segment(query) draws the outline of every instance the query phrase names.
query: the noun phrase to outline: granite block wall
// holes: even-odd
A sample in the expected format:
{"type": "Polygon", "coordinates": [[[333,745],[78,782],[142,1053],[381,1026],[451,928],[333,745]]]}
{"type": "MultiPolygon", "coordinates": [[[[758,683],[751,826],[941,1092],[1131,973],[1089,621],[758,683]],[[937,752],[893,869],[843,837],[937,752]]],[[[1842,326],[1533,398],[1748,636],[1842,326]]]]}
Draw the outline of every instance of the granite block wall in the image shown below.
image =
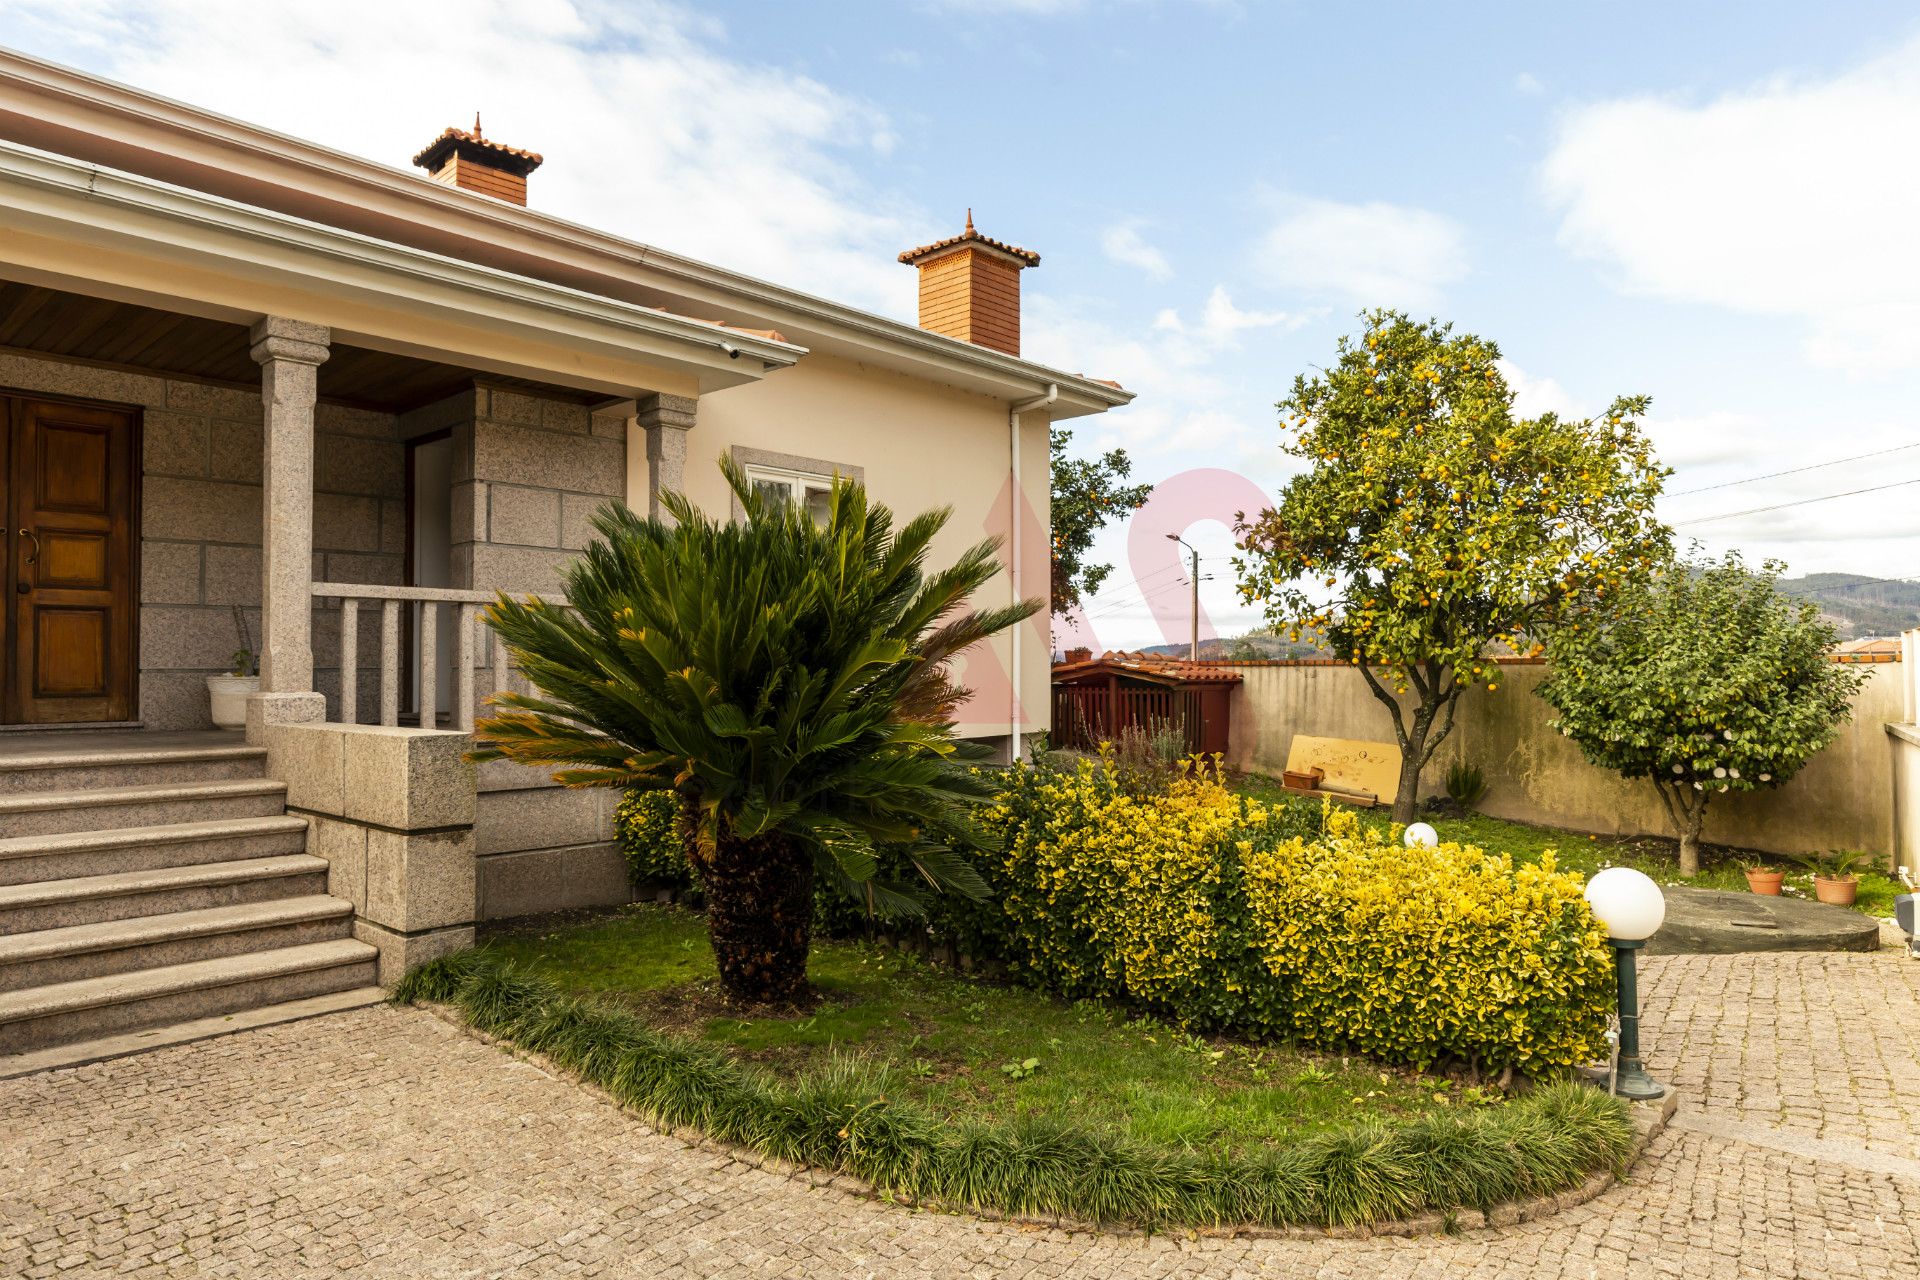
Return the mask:
{"type": "MultiPolygon", "coordinates": [[[[256,648],[260,637],[262,409],[258,393],[11,354],[0,354],[0,389],[98,400],[143,409],[140,600],[140,718],[149,729],[169,730],[210,728],[205,676],[225,670],[240,642],[232,610],[238,606],[256,648]]],[[[316,411],[315,578],[396,585],[404,574],[404,458],[394,415],[324,403],[316,411]]],[[[332,700],[340,688],[337,612],[329,606],[315,608],[316,686],[332,700]]],[[[359,663],[363,706],[377,687],[377,620],[364,620],[359,663]]]]}

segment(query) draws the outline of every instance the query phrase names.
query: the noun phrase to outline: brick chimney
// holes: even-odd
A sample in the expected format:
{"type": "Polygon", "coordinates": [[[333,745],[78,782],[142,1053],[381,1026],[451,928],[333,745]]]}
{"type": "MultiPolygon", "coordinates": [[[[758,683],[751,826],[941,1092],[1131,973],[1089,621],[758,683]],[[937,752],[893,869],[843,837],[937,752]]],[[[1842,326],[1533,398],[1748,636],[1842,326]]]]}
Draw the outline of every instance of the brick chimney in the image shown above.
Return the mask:
{"type": "Polygon", "coordinates": [[[484,139],[477,111],[471,132],[450,127],[413,158],[413,164],[428,170],[435,181],[523,206],[527,204],[527,176],[542,163],[541,155],[484,139]]]}
{"type": "Polygon", "coordinates": [[[919,269],[919,325],[927,330],[1017,356],[1020,352],[1020,272],[1041,262],[1037,253],[983,236],[974,229],[970,208],[963,234],[901,253],[898,260],[919,269]]]}

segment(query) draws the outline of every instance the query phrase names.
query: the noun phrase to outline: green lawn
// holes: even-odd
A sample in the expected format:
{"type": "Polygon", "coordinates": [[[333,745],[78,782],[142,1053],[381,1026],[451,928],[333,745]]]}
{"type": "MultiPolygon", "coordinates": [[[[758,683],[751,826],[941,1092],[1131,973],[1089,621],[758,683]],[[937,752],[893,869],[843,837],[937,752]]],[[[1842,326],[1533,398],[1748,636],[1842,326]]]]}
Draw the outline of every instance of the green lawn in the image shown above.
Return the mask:
{"type": "MultiPolygon", "coordinates": [[[[1762,858],[1786,870],[1785,891],[1807,898],[1813,897],[1812,876],[1792,860],[1715,846],[1702,846],[1702,872],[1689,880],[1679,874],[1675,841],[1655,836],[1599,836],[1472,815],[1455,819],[1428,818],[1443,840],[1473,845],[1487,851],[1510,854],[1517,863],[1536,862],[1543,852],[1554,851],[1557,866],[1589,876],[1608,866],[1630,866],[1663,884],[1689,884],[1700,888],[1746,891],[1747,886],[1738,858],[1762,858]]],[[[1895,878],[1874,870],[1860,874],[1855,910],[1878,917],[1892,916],[1894,896],[1906,891],[1895,878]]],[[[1278,780],[1248,773],[1231,781],[1236,790],[1267,800],[1299,800],[1285,792],[1278,780]]],[[[1386,809],[1363,812],[1363,820],[1384,825],[1391,823],[1386,809]]]]}
{"type": "Polygon", "coordinates": [[[743,1058],[787,1078],[839,1054],[887,1064],[902,1092],[942,1117],[1004,1119],[1033,1112],[1074,1117],[1077,1123],[1155,1142],[1208,1150],[1237,1150],[1342,1126],[1361,1118],[1385,1119],[1495,1104],[1500,1095],[1462,1083],[1348,1058],[1203,1038],[1090,1003],[1068,1005],[1036,992],[977,980],[899,953],[857,943],[815,943],[810,969],[826,999],[808,1017],[729,1017],[719,995],[702,917],[681,910],[641,904],[584,924],[497,934],[486,945],[580,993],[609,996],[631,1007],[649,1024],[727,1047],[743,1058]]]}

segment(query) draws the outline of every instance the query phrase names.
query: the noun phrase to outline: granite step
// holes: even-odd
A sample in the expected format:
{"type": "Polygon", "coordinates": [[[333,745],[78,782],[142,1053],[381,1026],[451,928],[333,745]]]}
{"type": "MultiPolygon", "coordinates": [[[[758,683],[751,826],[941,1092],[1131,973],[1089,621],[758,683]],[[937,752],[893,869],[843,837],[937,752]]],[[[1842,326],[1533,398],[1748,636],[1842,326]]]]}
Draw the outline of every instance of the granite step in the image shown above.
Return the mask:
{"type": "Polygon", "coordinates": [[[0,1055],[21,1054],[59,1044],[220,1015],[375,984],[376,950],[353,939],[338,939],[35,987],[0,994],[0,1055]]]}
{"type": "Polygon", "coordinates": [[[222,746],[124,747],[0,754],[0,795],[40,792],[111,789],[134,786],[261,778],[265,766],[266,750],[238,743],[222,746]]]}
{"type": "Polygon", "coordinates": [[[307,853],[12,885],[0,889],[0,936],[283,898],[325,893],[328,863],[307,853]]]}
{"type": "Polygon", "coordinates": [[[0,937],[0,993],[9,991],[349,937],[353,906],[344,900],[318,894],[41,930],[0,937]]]}
{"type": "Polygon", "coordinates": [[[307,846],[307,821],[299,816],[279,815],[121,828],[109,831],[83,831],[0,839],[0,886],[247,859],[304,852],[307,846]]]}
{"type": "Polygon", "coordinates": [[[276,816],[284,812],[286,784],[262,779],[235,779],[206,782],[180,782],[82,790],[24,792],[0,795],[0,839],[171,824],[229,818],[276,816]]]}

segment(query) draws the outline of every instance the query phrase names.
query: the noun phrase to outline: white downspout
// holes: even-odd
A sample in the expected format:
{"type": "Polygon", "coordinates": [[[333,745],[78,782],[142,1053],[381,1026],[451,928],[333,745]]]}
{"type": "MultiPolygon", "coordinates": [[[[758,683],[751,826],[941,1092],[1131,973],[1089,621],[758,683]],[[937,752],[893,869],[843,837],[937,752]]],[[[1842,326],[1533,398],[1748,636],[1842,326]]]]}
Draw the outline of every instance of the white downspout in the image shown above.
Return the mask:
{"type": "MultiPolygon", "coordinates": [[[[1009,546],[1011,563],[1010,582],[1010,602],[1017,603],[1025,597],[1022,567],[1022,541],[1019,507],[1024,498],[1019,435],[1020,418],[1023,413],[1053,405],[1059,398],[1058,383],[1050,383],[1044,395],[1009,405],[1009,446],[1011,485],[1009,546]]],[[[1009,707],[1010,759],[1017,762],[1023,758],[1020,707],[1022,672],[1021,628],[1025,624],[1019,624],[1010,631],[1010,659],[1011,691],[1009,707]]]]}

